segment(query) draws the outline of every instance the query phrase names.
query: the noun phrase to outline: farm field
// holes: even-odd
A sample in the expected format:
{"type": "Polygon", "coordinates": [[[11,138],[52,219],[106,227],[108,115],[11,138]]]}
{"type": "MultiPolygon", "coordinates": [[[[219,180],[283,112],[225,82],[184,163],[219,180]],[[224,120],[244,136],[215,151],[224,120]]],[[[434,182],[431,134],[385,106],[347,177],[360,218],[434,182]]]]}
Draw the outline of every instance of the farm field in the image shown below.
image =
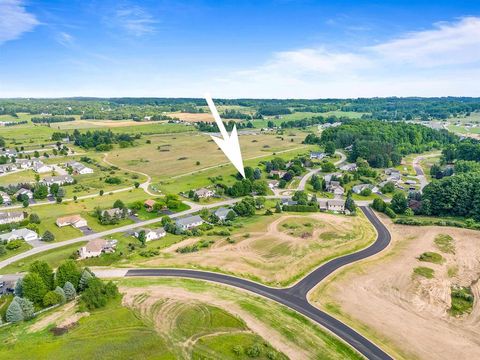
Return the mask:
{"type": "Polygon", "coordinates": [[[373,258],[346,268],[335,274],[312,292],[310,298],[315,304],[351,325],[371,339],[380,344],[396,358],[403,359],[419,358],[424,359],[448,359],[459,356],[467,358],[476,356],[480,350],[477,339],[479,335],[478,325],[480,320],[477,302],[471,311],[458,316],[452,315],[452,307],[451,288],[456,286],[470,287],[475,296],[479,293],[477,280],[480,269],[477,260],[480,254],[477,244],[480,239],[478,232],[470,230],[436,226],[420,227],[396,225],[382,215],[382,220],[388,227],[392,234],[393,242],[389,251],[378,255],[373,258]],[[443,260],[437,262],[437,256],[443,260]]]}
{"type": "MultiPolygon", "coordinates": [[[[115,149],[108,155],[108,160],[119,167],[147,173],[156,181],[167,181],[172,177],[200,171],[223,163],[233,170],[225,156],[208,136],[203,134],[188,135],[183,133],[173,137],[161,136],[154,136],[148,137],[152,144],[145,144],[136,147],[124,149],[115,149]]],[[[303,152],[307,152],[309,147],[301,144],[304,138],[303,134],[299,132],[292,132],[291,134],[282,136],[260,134],[256,135],[243,135],[239,138],[242,149],[242,154],[245,162],[252,158],[258,158],[257,163],[263,156],[268,157],[274,153],[293,149],[304,148],[303,152]]],[[[205,173],[202,178],[206,180],[209,175],[205,173]]],[[[215,176],[219,175],[218,169],[213,172],[215,176]]]]}
{"type": "Polygon", "coordinates": [[[234,274],[274,286],[286,286],[304,276],[308,271],[331,258],[358,250],[370,244],[375,238],[374,229],[361,213],[355,217],[349,217],[324,213],[308,214],[276,214],[272,216],[257,215],[251,218],[237,220],[241,226],[232,230],[229,236],[204,236],[196,238],[190,238],[160,251],[160,255],[149,259],[137,260],[134,265],[144,267],[169,267],[198,268],[234,274]],[[215,241],[210,247],[189,253],[176,253],[178,248],[193,244],[203,239],[215,241]]]}
{"type": "Polygon", "coordinates": [[[170,359],[198,359],[214,355],[223,359],[250,359],[248,355],[254,348],[258,353],[257,359],[295,359],[300,354],[310,358],[347,359],[361,359],[358,355],[340,341],[295,313],[267,300],[229,288],[198,281],[165,279],[150,280],[144,279],[123,279],[119,284],[123,299],[114,300],[105,308],[88,313],[75,313],[76,307],[68,304],[43,314],[33,321],[7,327],[0,330],[0,340],[3,344],[0,359],[23,359],[26,350],[32,359],[54,358],[59,360],[72,358],[87,359],[100,356],[105,359],[143,359],[147,358],[170,359]],[[78,323],[65,334],[56,337],[49,331],[54,325],[65,324],[74,321],[78,323]],[[97,337],[100,328],[105,336],[97,337]],[[99,340],[91,342],[92,336],[99,340]]]}

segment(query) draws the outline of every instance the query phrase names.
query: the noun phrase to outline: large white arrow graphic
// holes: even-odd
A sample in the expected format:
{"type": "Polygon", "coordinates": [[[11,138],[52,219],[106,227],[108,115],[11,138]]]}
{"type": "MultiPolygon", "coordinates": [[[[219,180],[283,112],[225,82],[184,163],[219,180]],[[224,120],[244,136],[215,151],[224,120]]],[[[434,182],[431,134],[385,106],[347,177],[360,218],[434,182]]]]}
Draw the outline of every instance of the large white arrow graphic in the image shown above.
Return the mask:
{"type": "Polygon", "coordinates": [[[206,93],[205,98],[212,114],[223,138],[224,139],[213,136],[210,137],[212,138],[243,177],[245,178],[244,168],[243,163],[240,147],[236,128],[235,124],[229,136],[210,95],[206,93]]]}

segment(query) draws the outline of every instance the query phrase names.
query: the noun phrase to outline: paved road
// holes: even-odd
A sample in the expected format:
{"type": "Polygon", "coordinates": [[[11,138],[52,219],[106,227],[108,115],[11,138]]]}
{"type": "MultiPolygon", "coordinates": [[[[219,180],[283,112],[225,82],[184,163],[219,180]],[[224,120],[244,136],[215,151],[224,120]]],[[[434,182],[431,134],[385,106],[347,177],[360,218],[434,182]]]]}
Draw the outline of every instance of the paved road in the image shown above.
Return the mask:
{"type": "Polygon", "coordinates": [[[417,157],[413,160],[412,164],[416,173],[416,176],[419,181],[420,185],[420,191],[422,191],[425,186],[428,185],[429,182],[419,162],[425,158],[438,156],[440,154],[438,153],[432,153],[434,154],[422,155],[417,157]]]}
{"type": "Polygon", "coordinates": [[[321,281],[338,269],[346,265],[366,258],[378,253],[387,247],[391,239],[390,233],[371,210],[367,207],[360,207],[378,232],[377,240],[369,247],[356,253],[351,254],[334,259],[320,266],[290,288],[280,289],[273,288],[251,281],[223,274],[203,271],[180,269],[129,269],[124,276],[181,277],[198,279],[220,283],[247,290],[275,301],[297,311],[326,328],[349,344],[367,358],[380,360],[393,359],[387,353],[345,324],[310,304],[307,299],[307,294],[321,281]]]}
{"type": "MultiPolygon", "coordinates": [[[[107,236],[115,233],[128,231],[138,227],[143,227],[154,223],[158,223],[161,219],[161,217],[156,218],[131,224],[92,234],[60,242],[52,243],[39,247],[36,247],[27,251],[16,255],[2,261],[0,261],[0,269],[14,262],[39,253],[61,247],[80,242],[87,241],[107,236]]],[[[200,211],[203,208],[210,208],[234,204],[242,199],[231,199],[224,201],[205,205],[201,205],[190,202],[191,208],[182,212],[169,215],[172,218],[177,218],[200,211]]]]}

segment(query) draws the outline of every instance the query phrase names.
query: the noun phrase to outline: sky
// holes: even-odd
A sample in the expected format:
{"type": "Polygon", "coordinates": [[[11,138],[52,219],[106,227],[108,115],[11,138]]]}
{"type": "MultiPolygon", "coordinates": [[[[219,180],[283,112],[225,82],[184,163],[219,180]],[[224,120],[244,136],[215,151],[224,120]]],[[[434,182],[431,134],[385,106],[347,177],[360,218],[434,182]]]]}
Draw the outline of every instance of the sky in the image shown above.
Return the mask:
{"type": "Polygon", "coordinates": [[[344,98],[400,96],[480,96],[480,1],[407,1],[373,1],[351,0],[326,1],[262,0],[253,1],[165,0],[150,1],[118,0],[47,1],[37,0],[0,0],[0,97],[62,97],[79,96],[114,97],[201,97],[208,92],[217,98],[344,98]]]}

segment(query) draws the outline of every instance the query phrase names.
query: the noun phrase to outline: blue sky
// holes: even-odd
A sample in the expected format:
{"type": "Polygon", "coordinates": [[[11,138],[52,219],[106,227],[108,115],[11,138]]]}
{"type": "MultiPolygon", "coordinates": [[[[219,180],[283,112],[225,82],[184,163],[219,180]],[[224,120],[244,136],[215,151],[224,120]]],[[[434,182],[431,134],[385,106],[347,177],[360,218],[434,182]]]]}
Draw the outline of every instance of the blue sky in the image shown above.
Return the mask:
{"type": "Polygon", "coordinates": [[[209,91],[214,97],[299,98],[395,96],[480,96],[480,1],[295,1],[291,0],[263,1],[82,1],[0,0],[0,97],[125,96],[198,97],[209,91]]]}

